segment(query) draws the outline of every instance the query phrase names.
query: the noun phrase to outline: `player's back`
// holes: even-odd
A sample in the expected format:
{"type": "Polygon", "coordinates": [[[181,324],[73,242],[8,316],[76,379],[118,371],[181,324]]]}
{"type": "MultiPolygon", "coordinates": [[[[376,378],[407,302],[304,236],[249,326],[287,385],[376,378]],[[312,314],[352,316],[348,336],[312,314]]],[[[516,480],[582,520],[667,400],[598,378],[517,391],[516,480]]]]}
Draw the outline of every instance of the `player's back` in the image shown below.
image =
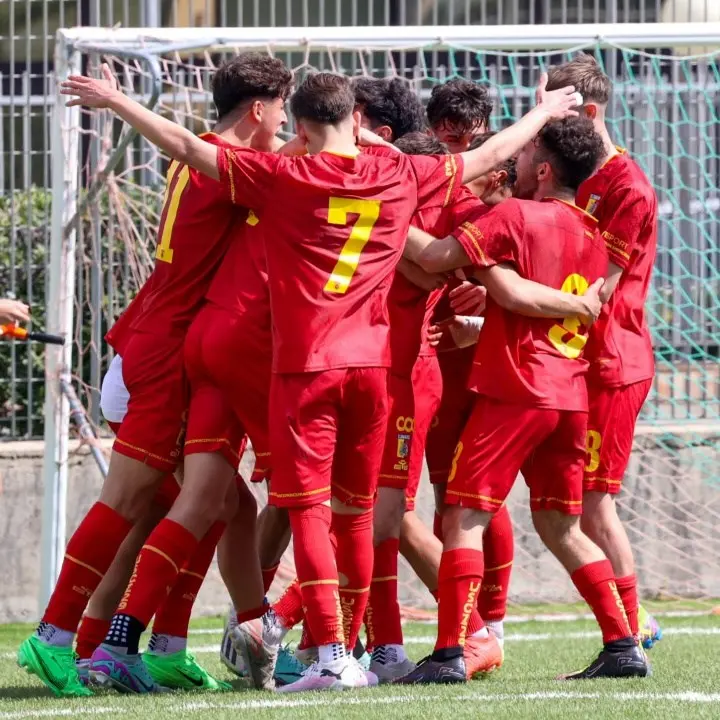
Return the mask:
{"type": "Polygon", "coordinates": [[[434,196],[448,197],[458,169],[454,157],[411,157],[392,151],[345,156],[328,152],[297,158],[234,151],[218,155],[221,176],[235,198],[255,208],[264,228],[273,319],[274,370],[284,374],[347,367],[388,367],[390,362],[387,298],[394,270],[401,255],[412,215],[419,202],[431,201],[434,196]]]}
{"type": "Polygon", "coordinates": [[[622,268],[622,274],[615,290],[593,329],[588,347],[588,356],[591,362],[590,379],[611,386],[625,385],[651,378],[654,373],[654,362],[651,338],[644,311],[657,249],[657,199],[654,189],[644,173],[624,150],[620,149],[598,171],[581,185],[576,200],[578,205],[597,217],[600,232],[606,244],[610,262],[622,268]]]}
{"type": "MultiPolygon", "coordinates": [[[[183,334],[202,303],[210,281],[230,241],[233,226],[246,220],[243,211],[229,203],[221,183],[173,160],[167,174],[167,184],[158,232],[154,269],[148,281],[149,289],[143,296],[141,305],[136,312],[132,326],[133,330],[158,334],[183,334]]],[[[233,147],[219,136],[209,133],[202,136],[205,141],[220,147],[233,147]]]]}
{"type": "MultiPolygon", "coordinates": [[[[482,394],[515,403],[565,410],[587,410],[587,397],[585,378],[588,364],[582,355],[589,335],[578,317],[556,319],[532,318],[509,312],[488,298],[483,329],[481,333],[469,387],[482,394]]],[[[514,240],[514,248],[503,256],[488,250],[494,263],[511,263],[521,276],[556,289],[581,294],[597,279],[607,272],[607,255],[594,218],[575,206],[557,199],[546,198],[540,202],[512,199],[506,201],[485,216],[490,229],[500,213],[514,240]]]]}

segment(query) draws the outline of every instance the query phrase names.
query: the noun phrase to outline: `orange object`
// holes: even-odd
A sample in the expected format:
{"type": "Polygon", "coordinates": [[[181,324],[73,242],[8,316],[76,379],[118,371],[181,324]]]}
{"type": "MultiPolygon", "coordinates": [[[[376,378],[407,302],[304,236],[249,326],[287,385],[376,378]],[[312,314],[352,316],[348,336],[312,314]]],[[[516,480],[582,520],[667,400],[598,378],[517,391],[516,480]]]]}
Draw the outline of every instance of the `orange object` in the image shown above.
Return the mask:
{"type": "Polygon", "coordinates": [[[22,340],[26,340],[28,337],[28,331],[24,328],[22,328],[13,323],[0,325],[0,336],[13,338],[22,340]]]}
{"type": "Polygon", "coordinates": [[[471,636],[467,638],[464,648],[464,658],[466,666],[467,678],[469,680],[476,676],[481,676],[501,667],[503,663],[503,651],[494,635],[491,632],[488,637],[483,638],[471,636]]]}

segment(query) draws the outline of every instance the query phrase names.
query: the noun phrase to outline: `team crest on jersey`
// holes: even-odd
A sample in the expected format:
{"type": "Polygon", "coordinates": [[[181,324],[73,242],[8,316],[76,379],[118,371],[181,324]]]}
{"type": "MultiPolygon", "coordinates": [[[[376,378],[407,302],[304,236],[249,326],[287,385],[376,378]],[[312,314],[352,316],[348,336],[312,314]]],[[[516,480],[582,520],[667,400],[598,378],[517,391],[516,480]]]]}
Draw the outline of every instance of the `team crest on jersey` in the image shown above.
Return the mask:
{"type": "Polygon", "coordinates": [[[591,194],[588,201],[585,209],[589,214],[594,215],[595,211],[600,200],[602,196],[595,194],[591,194]]]}
{"type": "Polygon", "coordinates": [[[410,444],[411,434],[398,434],[397,439],[397,455],[398,461],[394,466],[394,470],[404,471],[408,471],[408,464],[407,460],[410,453],[410,444]]]}

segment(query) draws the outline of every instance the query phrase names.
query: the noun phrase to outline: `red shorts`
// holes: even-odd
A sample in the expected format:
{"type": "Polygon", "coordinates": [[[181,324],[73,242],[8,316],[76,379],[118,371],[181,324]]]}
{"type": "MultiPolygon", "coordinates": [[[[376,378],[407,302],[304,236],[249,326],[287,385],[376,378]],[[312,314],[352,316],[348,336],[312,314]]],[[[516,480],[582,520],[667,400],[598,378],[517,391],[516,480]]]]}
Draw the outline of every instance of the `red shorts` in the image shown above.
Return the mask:
{"type": "Polygon", "coordinates": [[[587,426],[587,413],[536,408],[500,402],[484,396],[478,396],[474,409],[457,447],[445,497],[446,504],[453,504],[493,513],[501,508],[512,488],[520,471],[523,475],[530,491],[531,511],[554,510],[570,515],[582,514],[582,479],[585,456],[585,437],[587,426]]]}
{"type": "MultiPolygon", "coordinates": [[[[163,477],[162,482],[153,499],[155,504],[169,511],[179,494],[181,486],[179,482],[173,473],[168,473],[163,477]]],[[[107,421],[109,426],[113,432],[117,435],[122,423],[107,421]]]]}
{"type": "Polygon", "coordinates": [[[623,478],[630,459],[636,422],[638,416],[652,385],[653,380],[649,379],[625,386],[610,388],[588,385],[589,409],[584,486],[584,490],[616,494],[620,492],[623,478]]]}
{"type": "Polygon", "coordinates": [[[390,374],[388,382],[389,400],[389,418],[378,485],[382,487],[404,489],[406,493],[406,509],[410,511],[415,509],[415,500],[421,476],[426,442],[429,430],[439,406],[442,392],[442,378],[436,356],[418,357],[413,367],[411,378],[390,374]]]}
{"type": "Polygon", "coordinates": [[[271,370],[271,349],[255,342],[252,330],[242,316],[212,304],[206,304],[198,314],[189,329],[185,346],[185,363],[194,394],[197,387],[206,397],[200,401],[206,408],[203,417],[214,407],[217,419],[205,418],[204,422],[212,424],[197,431],[192,426],[192,409],[188,427],[189,439],[218,438],[229,449],[237,453],[240,447],[238,439],[241,428],[250,437],[256,456],[256,465],[253,481],[263,480],[269,469],[268,408],[271,370]]]}
{"type": "Polygon", "coordinates": [[[428,468],[431,483],[435,484],[446,483],[451,467],[454,454],[464,428],[471,415],[477,396],[467,389],[468,376],[472,361],[474,350],[470,348],[440,353],[438,357],[442,371],[442,399],[427,439],[426,450],[428,468]]]}
{"type": "Polygon", "coordinates": [[[348,368],[295,374],[275,374],[272,379],[270,405],[270,436],[273,461],[273,471],[268,502],[279,507],[304,507],[329,501],[332,496],[346,504],[369,509],[374,503],[388,418],[387,368],[348,368]]]}
{"type": "Polygon", "coordinates": [[[129,394],[127,412],[118,431],[113,450],[128,457],[138,460],[162,471],[173,472],[181,460],[186,416],[189,399],[189,390],[184,370],[182,349],[184,337],[172,337],[136,332],[132,336],[125,349],[122,362],[123,379],[129,394]]]}
{"type": "Polygon", "coordinates": [[[238,468],[246,443],[244,428],[237,418],[222,391],[204,379],[193,377],[188,368],[191,394],[184,448],[184,455],[203,453],[220,453],[232,468],[238,468]]]}

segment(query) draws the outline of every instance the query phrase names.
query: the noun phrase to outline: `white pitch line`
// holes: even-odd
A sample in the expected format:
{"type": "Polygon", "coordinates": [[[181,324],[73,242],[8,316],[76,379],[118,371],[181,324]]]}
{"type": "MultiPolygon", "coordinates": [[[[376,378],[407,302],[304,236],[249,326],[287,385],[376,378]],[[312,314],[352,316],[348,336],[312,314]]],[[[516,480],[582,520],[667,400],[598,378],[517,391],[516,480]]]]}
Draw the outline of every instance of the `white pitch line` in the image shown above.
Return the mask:
{"type": "MultiPolygon", "coordinates": [[[[489,694],[483,693],[459,693],[455,695],[400,694],[391,696],[375,697],[371,693],[348,694],[340,697],[328,695],[313,698],[275,699],[263,699],[227,702],[205,701],[183,702],[166,706],[168,712],[188,713],[212,710],[246,710],[309,707],[323,708],[358,705],[389,705],[412,702],[416,703],[482,701],[485,705],[489,702],[546,701],[610,700],[618,702],[678,702],[702,704],[720,704],[720,693],[706,693],[691,691],[684,691],[668,693],[644,692],[619,692],[610,694],[595,692],[578,693],[557,691],[546,692],[489,694]]],[[[45,717],[79,715],[98,715],[123,712],[121,706],[90,706],[73,708],[61,707],[36,710],[0,712],[0,720],[20,720],[45,717]]]]}
{"type": "MultiPolygon", "coordinates": [[[[532,622],[546,623],[559,622],[574,622],[584,620],[593,620],[594,616],[590,613],[581,613],[573,614],[567,613],[565,614],[543,614],[531,616],[524,616],[510,615],[505,618],[504,622],[508,624],[522,624],[532,622]]],[[[657,618],[680,618],[711,617],[710,611],[695,611],[690,610],[686,611],[672,611],[652,613],[657,618]]],[[[211,635],[220,634],[224,631],[222,627],[212,628],[189,629],[189,635],[211,635]]],[[[422,624],[433,625],[437,623],[436,618],[422,620],[403,620],[403,624],[422,624]]]]}
{"type": "MultiPolygon", "coordinates": [[[[505,636],[505,640],[511,643],[520,642],[529,642],[569,639],[590,639],[599,637],[599,631],[580,631],[569,633],[558,633],[510,634],[505,636]]],[[[669,628],[663,631],[664,635],[687,636],[703,636],[720,635],[720,627],[714,628],[669,628]]],[[[404,636],[404,643],[409,645],[420,644],[435,644],[436,636],[425,635],[427,636],[404,636]]],[[[193,654],[203,654],[219,652],[219,645],[196,646],[189,649],[193,654]]]]}

